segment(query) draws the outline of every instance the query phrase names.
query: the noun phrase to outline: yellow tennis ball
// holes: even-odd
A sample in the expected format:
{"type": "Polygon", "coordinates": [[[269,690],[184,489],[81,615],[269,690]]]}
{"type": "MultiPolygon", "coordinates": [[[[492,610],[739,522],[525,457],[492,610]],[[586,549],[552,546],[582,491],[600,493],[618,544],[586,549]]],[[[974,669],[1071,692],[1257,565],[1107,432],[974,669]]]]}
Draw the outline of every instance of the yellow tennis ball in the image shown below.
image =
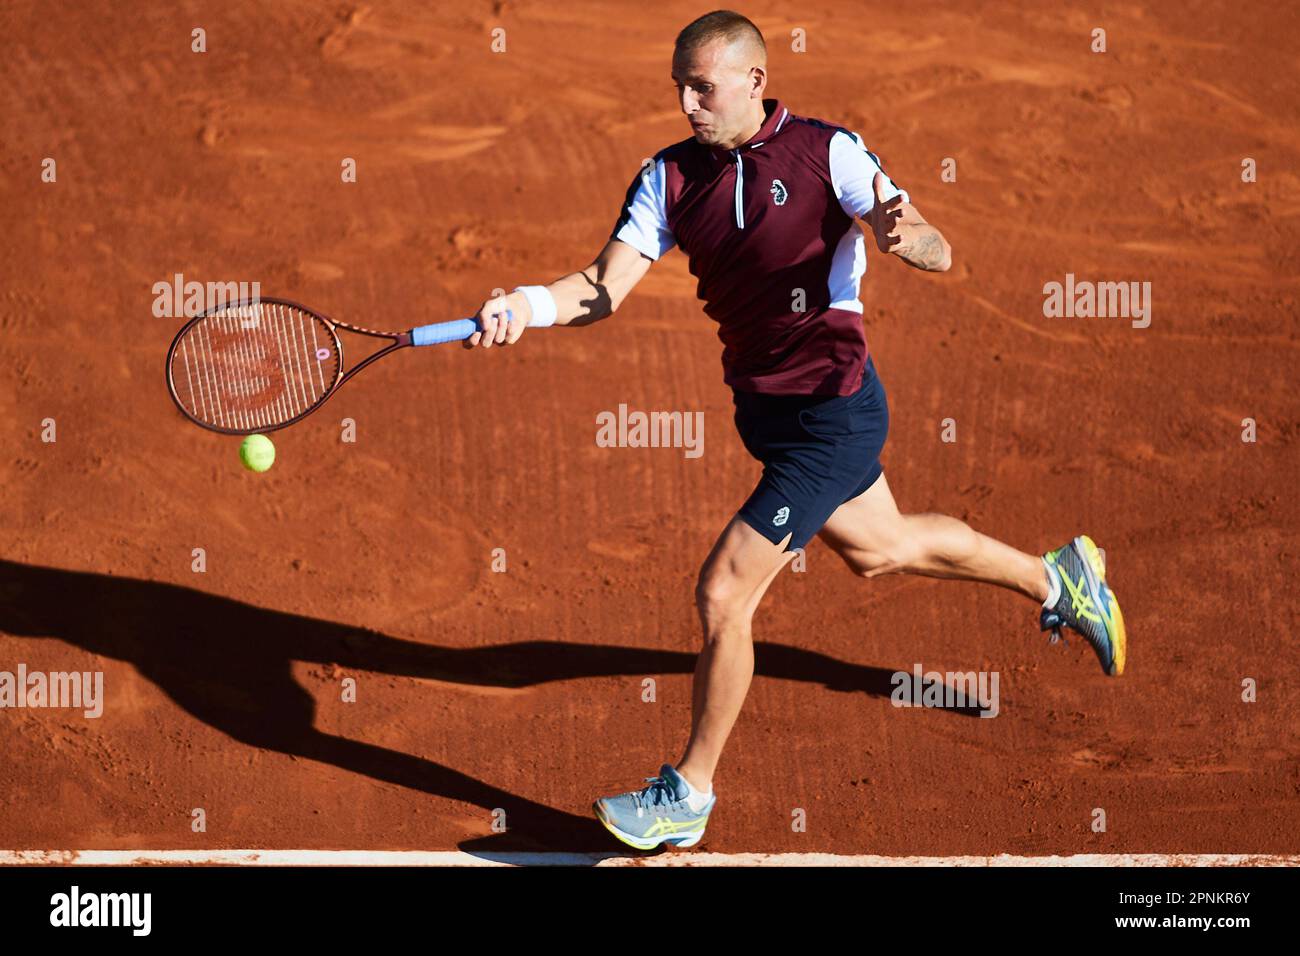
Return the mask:
{"type": "Polygon", "coordinates": [[[265,472],[271,467],[275,459],[275,447],[267,436],[260,434],[254,434],[246,437],[240,445],[240,457],[243,464],[247,469],[256,472],[265,472]]]}

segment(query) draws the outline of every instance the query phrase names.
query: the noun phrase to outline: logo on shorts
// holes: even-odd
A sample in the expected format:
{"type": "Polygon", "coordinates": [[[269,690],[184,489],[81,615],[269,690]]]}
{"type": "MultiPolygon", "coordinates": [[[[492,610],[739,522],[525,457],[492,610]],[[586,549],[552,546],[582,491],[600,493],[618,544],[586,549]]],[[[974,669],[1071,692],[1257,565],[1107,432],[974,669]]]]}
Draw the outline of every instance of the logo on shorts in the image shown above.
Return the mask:
{"type": "Polygon", "coordinates": [[[774,198],[775,205],[780,206],[784,205],[788,197],[788,191],[780,179],[773,179],[770,191],[774,198]]]}
{"type": "Polygon", "coordinates": [[[788,505],[779,509],[773,519],[773,524],[776,526],[783,526],[788,520],[790,513],[788,505]]]}

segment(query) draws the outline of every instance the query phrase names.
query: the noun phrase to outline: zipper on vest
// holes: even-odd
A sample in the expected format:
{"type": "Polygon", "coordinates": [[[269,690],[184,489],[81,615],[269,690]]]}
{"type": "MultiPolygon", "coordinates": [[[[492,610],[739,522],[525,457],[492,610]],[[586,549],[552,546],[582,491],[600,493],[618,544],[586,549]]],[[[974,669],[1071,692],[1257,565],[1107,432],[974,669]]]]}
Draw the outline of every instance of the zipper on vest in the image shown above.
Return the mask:
{"type": "Polygon", "coordinates": [[[735,204],[735,219],[737,228],[744,229],[743,201],[743,167],[740,151],[738,147],[734,152],[736,167],[735,204]]]}

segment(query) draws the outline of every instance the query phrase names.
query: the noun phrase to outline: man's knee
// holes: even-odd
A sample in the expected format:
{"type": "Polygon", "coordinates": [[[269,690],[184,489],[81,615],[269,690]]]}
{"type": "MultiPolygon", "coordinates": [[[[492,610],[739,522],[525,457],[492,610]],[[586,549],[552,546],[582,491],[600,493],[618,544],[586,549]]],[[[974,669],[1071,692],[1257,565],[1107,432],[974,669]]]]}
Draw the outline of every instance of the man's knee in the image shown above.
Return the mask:
{"type": "Polygon", "coordinates": [[[840,555],[853,573],[868,578],[889,573],[905,572],[916,564],[919,554],[916,540],[901,532],[895,535],[876,535],[871,539],[839,550],[840,555]]]}
{"type": "Polygon", "coordinates": [[[867,578],[889,573],[906,571],[910,567],[909,552],[900,547],[896,547],[868,550],[857,549],[844,555],[845,560],[854,574],[867,578]]]}
{"type": "Polygon", "coordinates": [[[966,563],[978,547],[978,537],[966,524],[947,516],[936,514],[902,515],[898,526],[845,549],[841,554],[854,572],[864,577],[871,577],[882,574],[925,571],[938,567],[959,567],[966,563]]]}
{"type": "Polygon", "coordinates": [[[729,631],[732,625],[743,623],[746,599],[733,576],[705,568],[698,578],[695,591],[695,601],[707,640],[729,631]]]}

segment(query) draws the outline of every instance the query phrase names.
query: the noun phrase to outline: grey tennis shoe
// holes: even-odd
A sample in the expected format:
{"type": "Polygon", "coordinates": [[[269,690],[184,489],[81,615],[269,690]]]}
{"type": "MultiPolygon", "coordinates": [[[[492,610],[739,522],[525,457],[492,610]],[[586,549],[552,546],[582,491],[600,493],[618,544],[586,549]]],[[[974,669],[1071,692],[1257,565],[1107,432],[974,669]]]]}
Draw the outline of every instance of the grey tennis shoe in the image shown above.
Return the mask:
{"type": "Polygon", "coordinates": [[[716,801],[716,795],[710,797],[706,805],[698,812],[693,811],[686,801],[690,789],[683,777],[668,763],[660,767],[659,776],[645,778],[650,784],[643,789],[597,800],[593,805],[597,818],[619,840],[638,849],[649,850],[665,843],[681,848],[694,846],[702,839],[709,815],[716,801]]]}
{"type": "Polygon", "coordinates": [[[1106,580],[1104,561],[1099,549],[1088,535],[1080,535],[1068,544],[1044,554],[1042,559],[1049,573],[1054,574],[1060,583],[1060,596],[1053,608],[1043,608],[1040,613],[1040,629],[1053,631],[1052,643],[1062,638],[1061,627],[1069,627],[1082,635],[1090,642],[1104,672],[1110,676],[1122,675],[1126,662],[1127,642],[1125,622],[1118,603],[1106,580]]]}

